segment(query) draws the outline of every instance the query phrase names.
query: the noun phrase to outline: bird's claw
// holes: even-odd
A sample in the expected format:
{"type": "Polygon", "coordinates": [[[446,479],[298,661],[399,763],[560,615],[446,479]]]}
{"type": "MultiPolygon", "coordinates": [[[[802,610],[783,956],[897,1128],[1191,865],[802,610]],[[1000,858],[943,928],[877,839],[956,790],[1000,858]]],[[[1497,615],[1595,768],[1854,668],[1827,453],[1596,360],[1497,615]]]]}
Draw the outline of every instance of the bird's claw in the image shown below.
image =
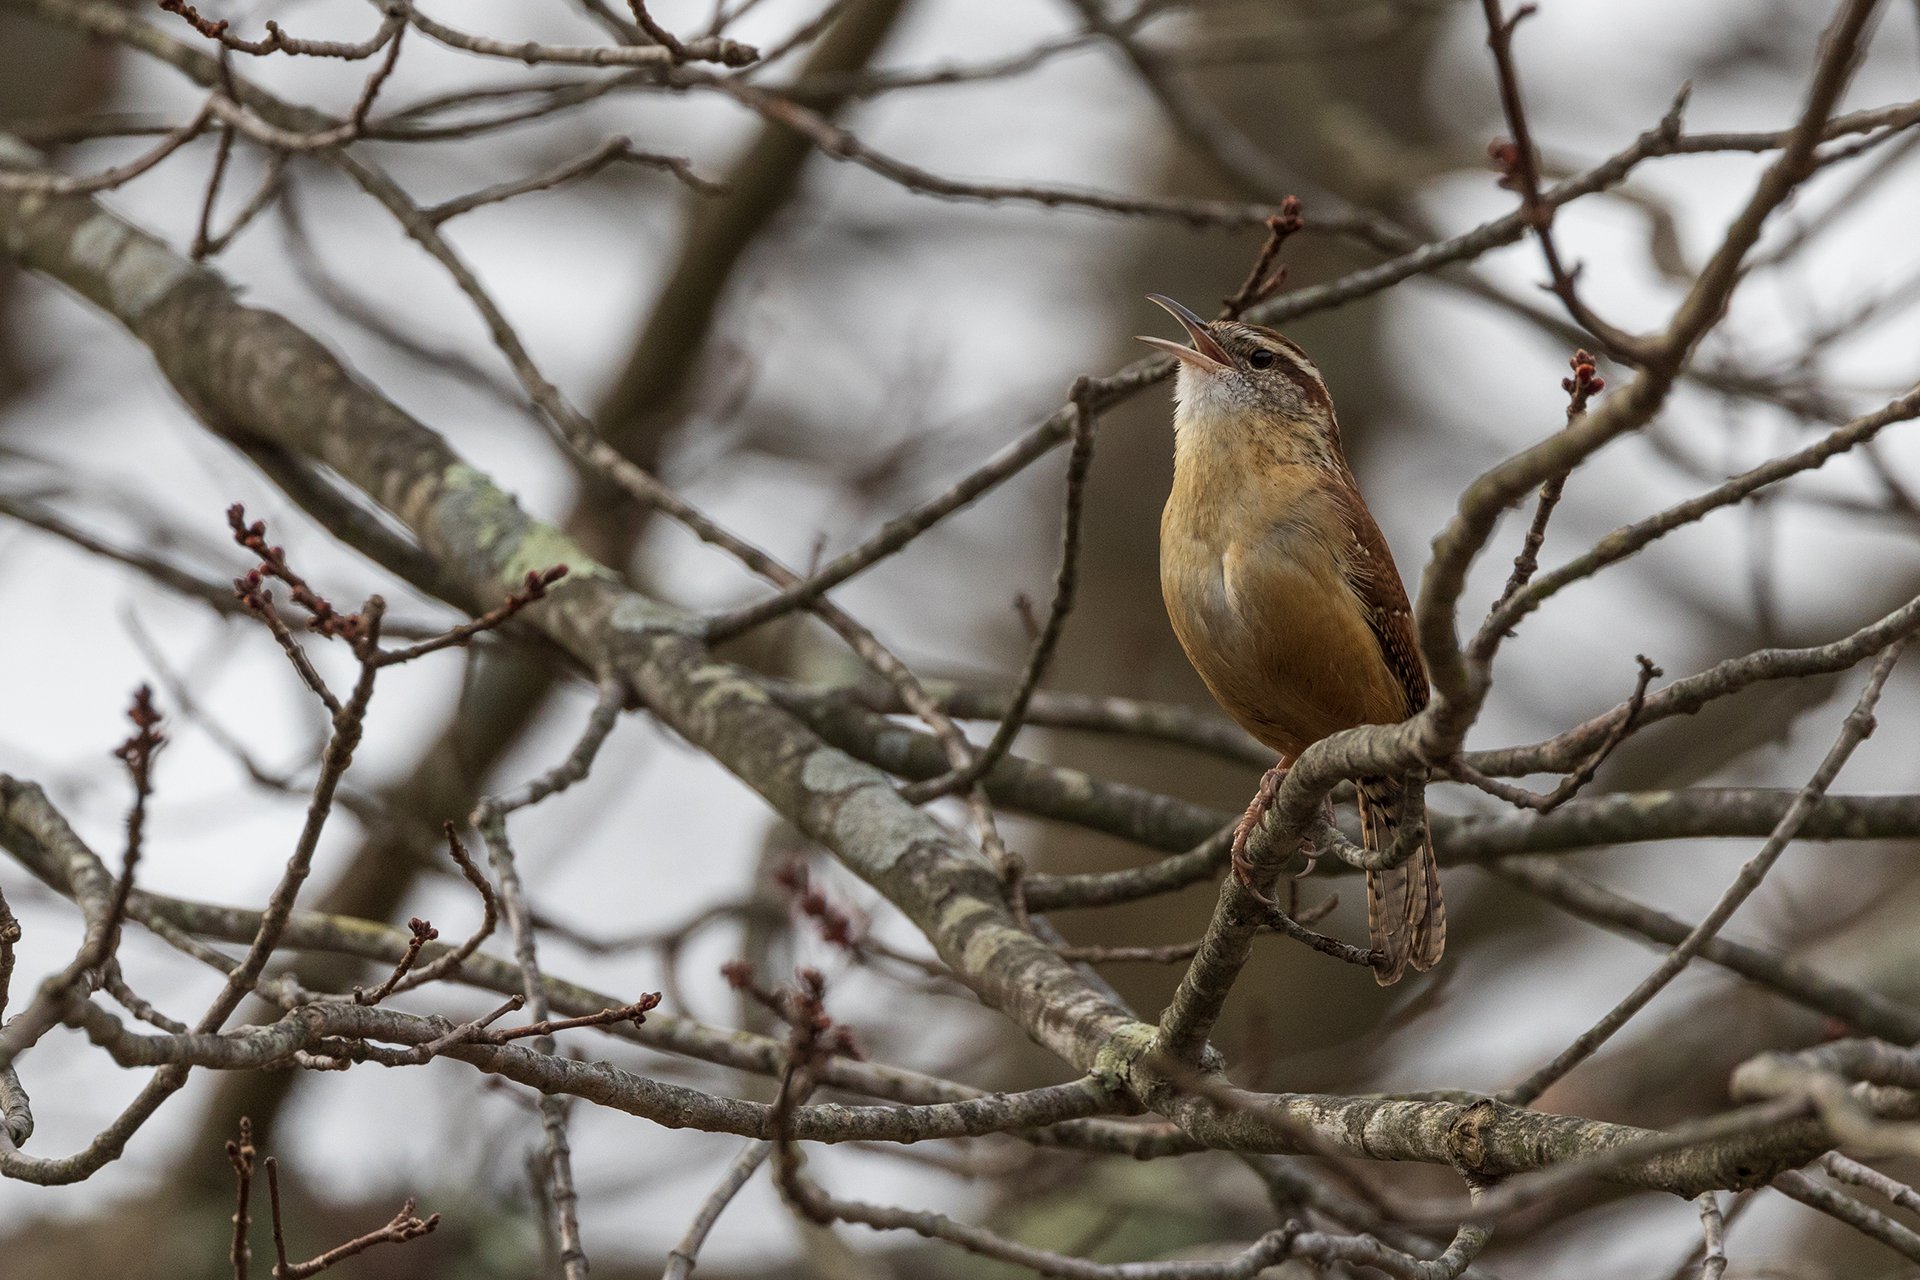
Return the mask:
{"type": "Polygon", "coordinates": [[[1292,874],[1292,879],[1299,880],[1309,877],[1315,872],[1318,863],[1325,851],[1315,845],[1303,843],[1301,848],[1304,864],[1302,868],[1292,874]]]}
{"type": "Polygon", "coordinates": [[[1273,911],[1278,909],[1278,904],[1259,890],[1254,879],[1254,867],[1244,851],[1250,829],[1244,818],[1235,831],[1232,846],[1231,863],[1232,873],[1249,896],[1265,910],[1273,911]]]}
{"type": "Polygon", "coordinates": [[[1288,766],[1283,762],[1275,765],[1264,775],[1255,796],[1235,826],[1231,846],[1231,865],[1234,876],[1253,899],[1268,911],[1278,911],[1278,904],[1259,890],[1255,880],[1255,869],[1247,851],[1251,836],[1272,805],[1279,789],[1286,776],[1288,766]]]}
{"type": "MultiPolygon", "coordinates": [[[[1292,878],[1296,880],[1307,878],[1315,872],[1318,862],[1327,850],[1320,845],[1309,841],[1302,841],[1301,852],[1306,864],[1301,869],[1293,874],[1292,878]]],[[[1330,799],[1322,802],[1324,823],[1331,829],[1334,817],[1332,804],[1330,799]]]]}

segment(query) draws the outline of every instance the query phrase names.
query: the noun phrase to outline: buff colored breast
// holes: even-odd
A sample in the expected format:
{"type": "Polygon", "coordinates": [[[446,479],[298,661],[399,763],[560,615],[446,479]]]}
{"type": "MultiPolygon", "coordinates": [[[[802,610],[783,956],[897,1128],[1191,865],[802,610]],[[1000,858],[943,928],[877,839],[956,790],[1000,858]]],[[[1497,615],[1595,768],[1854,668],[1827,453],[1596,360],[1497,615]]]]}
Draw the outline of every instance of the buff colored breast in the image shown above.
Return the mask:
{"type": "Polygon", "coordinates": [[[1379,647],[1342,569],[1349,543],[1320,466],[1311,460],[1278,456],[1269,442],[1205,431],[1190,421],[1177,433],[1175,481],[1161,525],[1161,587],[1175,633],[1195,668],[1221,707],[1259,740],[1290,759],[1329,734],[1361,724],[1397,722],[1404,714],[1404,694],[1382,661],[1354,662],[1354,655],[1375,655],[1379,647]]]}

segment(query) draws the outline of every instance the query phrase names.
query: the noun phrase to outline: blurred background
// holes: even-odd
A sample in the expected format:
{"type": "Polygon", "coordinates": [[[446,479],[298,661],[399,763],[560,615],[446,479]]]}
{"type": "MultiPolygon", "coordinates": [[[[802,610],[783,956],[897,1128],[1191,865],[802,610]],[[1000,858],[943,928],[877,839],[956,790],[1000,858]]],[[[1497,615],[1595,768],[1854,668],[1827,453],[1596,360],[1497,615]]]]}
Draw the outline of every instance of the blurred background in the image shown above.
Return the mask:
{"type": "MultiPolygon", "coordinates": [[[[1260,232],[927,197],[816,152],[721,97],[634,89],[467,141],[363,144],[425,204],[548,168],[618,134],[730,185],[715,197],[637,165],[464,215],[448,228],[553,380],[706,512],[794,564],[845,548],[1055,409],[1073,379],[1137,359],[1133,333],[1170,333],[1149,290],[1209,311],[1246,273],[1260,232]]],[[[0,273],[0,769],[38,781],[99,851],[117,850],[128,788],[113,760],[129,689],[148,680],[171,720],[140,882],[160,893],[257,906],[296,835],[321,719],[268,636],[62,537],[73,529],[222,581],[247,568],[222,514],[239,500],[340,600],[380,591],[407,620],[446,613],[341,547],[174,399],[144,350],[90,308],[36,278],[0,273]]],[[[1441,0],[1086,3],[850,0],[825,32],[759,75],[798,83],[867,144],[941,175],[1164,195],[1304,201],[1306,217],[1360,207],[1433,239],[1510,211],[1485,149],[1503,129],[1479,5],[1441,0]],[[950,67],[1008,71],[877,92],[864,74],[950,67]]],[[[0,1184],[0,1250],[8,1277],[223,1275],[231,1174],[220,1146],[246,1114],[293,1189],[302,1253],[374,1226],[407,1194],[446,1217],[434,1238],[348,1263],[364,1275],[542,1275],[544,1249],[528,1170],[540,1127],[527,1102],[454,1063],[406,1071],[196,1076],[118,1161],[78,1189],[0,1184]]],[[[963,997],[914,992],[842,956],[791,914],[773,873],[812,852],[712,761],[628,716],[589,780],[516,828],[551,971],[611,993],[666,989],[670,1005],[721,1025],[764,1025],[718,976],[727,959],[825,968],[834,1011],[873,1057],[1000,1088],[1055,1080],[1058,1066],[963,997]]],[[[1755,270],[1664,415],[1575,474],[1547,544],[1547,563],[1901,392],[1916,377],[1920,166],[1914,132],[1813,182],[1769,229],[1755,270]]],[[[1474,746],[1531,743],[1622,701],[1643,652],[1676,677],[1757,647],[1834,639],[1920,593],[1920,444],[1906,427],[1772,498],[1719,514],[1557,599],[1507,646],[1474,746]]],[[[294,162],[282,198],[217,258],[251,303],[284,312],[521,498],[667,599],[701,608],[759,593],[728,559],[580,481],[528,410],[466,301],[384,212],[320,163],[294,162]]],[[[1650,968],[1653,954],[1465,868],[1446,876],[1454,943],[1431,980],[1362,991],[1298,946],[1263,944],[1217,1035],[1245,1085],[1284,1090],[1500,1089],[1554,1054],[1650,968]]],[[[1290,325],[1333,388],[1353,466],[1410,585],[1469,479],[1559,425],[1569,350],[1530,242],[1290,325]]],[[[472,897],[432,861],[439,823],[562,756],[593,698],[499,644],[396,670],[377,701],[351,785],[369,804],[334,818],[306,901],[329,910],[469,929],[472,897]]],[[[1776,130],[1792,120],[1828,6],[1793,0],[1553,0],[1521,28],[1516,47],[1549,177],[1585,169],[1654,125],[1686,82],[1690,130],[1776,130]]],[[[931,1151],[836,1148],[813,1157],[830,1186],[968,1214],[1047,1245],[1120,1260],[1265,1226],[1260,1184],[1224,1158],[1121,1166],[987,1139],[931,1151]]],[[[1052,457],[836,594],[923,674],[1005,683],[1027,650],[1018,599],[1051,596],[1063,460],[1052,457]]],[[[1101,421],[1079,595],[1049,686],[1211,707],[1165,623],[1154,561],[1170,466],[1167,393],[1154,388],[1101,421]]],[[[1761,1048],[1819,1040],[1821,1019],[1699,967],[1542,1106],[1652,1126],[1721,1105],[1730,1066],[1761,1048]]],[[[1767,158],[1721,152],[1654,161],[1557,222],[1593,306],[1628,329],[1660,324],[1767,158]]],[[[1920,1000],[1920,894],[1910,843],[1798,847],[1729,929],[1896,999],[1920,1000]]],[[[0,2],[0,124],[89,173],[149,144],[74,136],[89,112],[184,120],[202,95],[167,68],[8,4],[0,2]]],[[[1596,790],[1804,783],[1858,692],[1860,674],[1764,688],[1637,736],[1601,773],[1596,790]]],[[[652,1275],[739,1142],[578,1108],[572,1119],[583,1228],[598,1275],[652,1275]]],[[[699,1264],[709,1276],[994,1276],[1012,1273],[935,1244],[797,1224],[762,1177],[728,1211],[699,1264]]],[[[1486,1258],[1506,1276],[1665,1276],[1698,1240],[1694,1209],[1676,1200],[1597,1198],[1545,1231],[1518,1224],[1486,1258]]],[[[1028,730],[1020,751],[1237,811],[1260,768],[1139,742],[1028,730]]],[[[1891,1276],[1890,1255],[1777,1197],[1761,1197],[1736,1225],[1734,1275],[1891,1276]]],[[[1704,913],[1757,842],[1696,841],[1591,852],[1572,864],[1688,920],[1704,913]]],[[[31,1057],[39,1152],[82,1146],[138,1085],[66,1030],[31,1057]]],[[[413,41],[376,116],[485,86],[537,88],[561,77],[413,41]]],[[[192,239],[214,146],[207,137],[105,201],[178,246],[192,239]]],[[[1897,676],[1842,791],[1913,790],[1919,776],[1913,675],[1897,676]]],[[[1216,896],[1213,887],[1056,923],[1076,942],[1169,943],[1198,935],[1216,896]]],[[[1843,110],[1920,97],[1916,6],[1889,6],[1843,110]]],[[[735,657],[800,680],[850,680],[858,669],[824,630],[789,619],[738,644],[735,657]]],[[[0,880],[23,923],[22,976],[66,963],[78,914],[9,861],[0,880]]],[[[504,40],[603,41],[584,5],[473,0],[457,21],[504,40]]],[[[364,39],[376,18],[350,0],[207,6],[250,35],[269,17],[307,38],[364,39]]],[[[346,111],[365,67],[282,57],[238,66],[286,98],[346,111]]],[[[1131,865],[1117,841],[1008,818],[1009,842],[1051,872],[1131,865]]],[[[215,990],[209,973],[134,930],[123,953],[161,1004],[184,1010],[215,990]]],[[[814,858],[814,881],[894,946],[915,950],[911,930],[853,878],[814,858]]],[[[1303,235],[1285,251],[1294,287],[1379,260],[1335,236],[1303,235]]],[[[1355,1195],[1444,1193],[1443,1170],[1330,1165],[1355,1195]]],[[[820,14],[820,0],[764,0],[731,33],[770,48],[820,14]]],[[[1179,966],[1118,965],[1106,974],[1149,1017],[1171,992],[1179,966]]],[[[620,1047],[653,1074],[765,1098],[768,1084],[620,1047]]],[[[1468,605],[1494,598],[1520,536],[1516,524],[1477,569],[1468,605]]],[[[710,0],[657,0],[652,14],[675,31],[704,28],[710,0]]],[[[227,209],[267,176],[258,150],[237,148],[227,209]]],[[[1442,812],[1493,811],[1489,798],[1452,785],[1431,792],[1442,812]]],[[[472,1017],[475,997],[428,991],[418,1005],[472,1017]]],[[[352,983],[358,970],[315,960],[313,982],[352,983]]],[[[1353,937],[1357,899],[1322,927],[1353,937]]]]}

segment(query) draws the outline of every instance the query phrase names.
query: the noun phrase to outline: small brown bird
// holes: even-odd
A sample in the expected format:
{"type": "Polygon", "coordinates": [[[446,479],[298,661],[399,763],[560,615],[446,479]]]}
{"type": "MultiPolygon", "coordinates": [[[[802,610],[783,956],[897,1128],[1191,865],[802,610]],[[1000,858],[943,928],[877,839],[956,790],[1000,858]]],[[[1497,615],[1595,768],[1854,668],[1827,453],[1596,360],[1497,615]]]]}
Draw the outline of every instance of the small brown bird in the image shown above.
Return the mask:
{"type": "MultiPolygon", "coordinates": [[[[1299,346],[1269,328],[1227,320],[1209,322],[1166,296],[1149,295],[1184,325],[1193,346],[1149,336],[1141,340],[1177,356],[1174,481],[1161,523],[1161,586],[1171,622],[1186,654],[1221,707],[1280,758],[1235,833],[1234,870],[1247,883],[1243,846],[1293,759],[1313,743],[1345,728],[1402,721],[1427,705],[1429,688],[1403,583],[1344,457],[1332,401],[1317,370],[1299,346]]],[[[1431,839],[1401,867],[1367,873],[1369,931],[1380,985],[1397,982],[1409,964],[1424,971],[1439,961],[1445,944],[1445,916],[1431,839]]],[[[1425,823],[1424,806],[1402,778],[1362,778],[1357,786],[1365,848],[1390,848],[1401,819],[1425,823]]]]}

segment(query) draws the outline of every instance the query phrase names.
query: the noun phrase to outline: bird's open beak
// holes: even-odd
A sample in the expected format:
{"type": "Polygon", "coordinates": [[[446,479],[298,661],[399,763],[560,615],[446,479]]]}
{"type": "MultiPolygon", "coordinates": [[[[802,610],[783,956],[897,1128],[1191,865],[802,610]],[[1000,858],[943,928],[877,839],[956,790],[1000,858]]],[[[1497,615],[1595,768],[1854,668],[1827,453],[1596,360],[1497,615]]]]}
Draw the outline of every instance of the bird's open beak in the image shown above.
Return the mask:
{"type": "Polygon", "coordinates": [[[1193,343],[1191,347],[1169,340],[1152,336],[1140,336],[1139,340],[1170,353],[1179,359],[1209,372],[1225,372],[1232,367],[1230,358],[1208,329],[1206,321],[1185,306],[1164,295],[1150,294],[1148,298],[1169,312],[1180,321],[1193,343]]]}

